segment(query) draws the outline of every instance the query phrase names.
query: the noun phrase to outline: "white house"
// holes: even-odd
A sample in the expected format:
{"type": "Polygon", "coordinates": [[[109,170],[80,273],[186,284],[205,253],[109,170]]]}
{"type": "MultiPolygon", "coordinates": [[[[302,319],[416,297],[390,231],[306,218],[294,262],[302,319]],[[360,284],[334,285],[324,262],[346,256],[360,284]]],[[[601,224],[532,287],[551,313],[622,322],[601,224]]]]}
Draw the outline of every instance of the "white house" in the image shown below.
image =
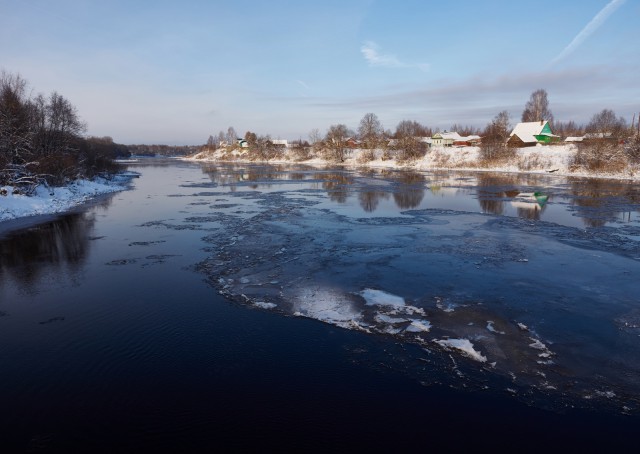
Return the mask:
{"type": "Polygon", "coordinates": [[[477,135],[462,136],[456,132],[451,132],[445,131],[436,133],[432,136],[432,140],[431,144],[434,146],[443,146],[448,147],[456,145],[457,146],[464,146],[477,145],[481,142],[481,137],[477,135]]]}

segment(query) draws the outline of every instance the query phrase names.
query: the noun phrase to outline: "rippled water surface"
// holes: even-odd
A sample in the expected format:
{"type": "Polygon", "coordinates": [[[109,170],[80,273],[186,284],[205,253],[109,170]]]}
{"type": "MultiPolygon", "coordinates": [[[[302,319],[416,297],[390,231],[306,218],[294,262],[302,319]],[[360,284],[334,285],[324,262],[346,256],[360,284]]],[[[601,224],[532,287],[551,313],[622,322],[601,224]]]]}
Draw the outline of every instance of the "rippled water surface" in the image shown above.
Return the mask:
{"type": "Polygon", "coordinates": [[[201,165],[149,159],[130,168],[141,173],[131,190],[112,195],[76,212],[20,230],[5,231],[0,238],[0,372],[3,438],[0,444],[17,451],[64,451],[80,447],[109,452],[171,447],[182,450],[250,446],[311,448],[418,447],[423,446],[458,447],[526,441],[531,446],[563,442],[573,446],[624,446],[632,444],[640,410],[640,187],[623,181],[571,179],[550,175],[389,172],[250,165],[201,165]]]}

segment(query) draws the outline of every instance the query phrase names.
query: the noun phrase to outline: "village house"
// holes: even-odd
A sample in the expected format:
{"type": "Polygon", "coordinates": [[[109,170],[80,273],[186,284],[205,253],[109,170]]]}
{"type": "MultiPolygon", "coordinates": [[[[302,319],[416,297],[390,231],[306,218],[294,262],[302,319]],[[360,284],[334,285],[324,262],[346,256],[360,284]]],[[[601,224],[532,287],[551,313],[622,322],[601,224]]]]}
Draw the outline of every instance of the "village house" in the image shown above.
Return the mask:
{"type": "Polygon", "coordinates": [[[540,120],[542,121],[518,123],[514,128],[506,144],[511,147],[521,147],[534,146],[540,144],[547,144],[559,140],[559,136],[553,134],[550,128],[548,121],[544,120],[540,120]]]}
{"type": "Polygon", "coordinates": [[[272,139],[271,142],[274,145],[278,147],[287,148],[289,148],[288,140],[286,139],[272,139]]]}
{"type": "Polygon", "coordinates": [[[479,145],[481,141],[481,137],[476,135],[465,136],[461,136],[456,132],[450,132],[446,131],[436,133],[432,136],[431,145],[434,146],[442,146],[446,147],[457,146],[472,146],[479,145]]]}
{"type": "Polygon", "coordinates": [[[353,149],[357,149],[361,147],[361,141],[358,140],[352,137],[348,137],[345,142],[346,147],[349,148],[353,149]]]}

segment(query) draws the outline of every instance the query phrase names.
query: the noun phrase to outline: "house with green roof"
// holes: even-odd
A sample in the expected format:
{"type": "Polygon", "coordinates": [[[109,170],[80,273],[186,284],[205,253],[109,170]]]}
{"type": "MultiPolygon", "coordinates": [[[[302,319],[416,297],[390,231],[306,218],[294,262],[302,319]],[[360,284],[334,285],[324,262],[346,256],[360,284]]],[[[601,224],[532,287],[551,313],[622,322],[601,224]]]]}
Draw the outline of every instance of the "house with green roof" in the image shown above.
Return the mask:
{"type": "Polygon", "coordinates": [[[544,120],[540,120],[542,121],[518,123],[514,128],[507,142],[507,145],[513,147],[519,147],[534,146],[540,144],[547,144],[559,140],[559,136],[553,134],[549,125],[548,121],[544,120]]]}

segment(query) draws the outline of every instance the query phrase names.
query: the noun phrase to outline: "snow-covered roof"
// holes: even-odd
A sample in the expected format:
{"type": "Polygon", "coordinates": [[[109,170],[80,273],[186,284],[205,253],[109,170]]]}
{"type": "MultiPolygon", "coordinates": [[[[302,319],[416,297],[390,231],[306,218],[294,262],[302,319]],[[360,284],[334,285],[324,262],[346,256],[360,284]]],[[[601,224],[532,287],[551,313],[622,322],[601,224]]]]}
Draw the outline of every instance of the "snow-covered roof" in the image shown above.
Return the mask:
{"type": "Polygon", "coordinates": [[[477,135],[462,136],[458,133],[454,131],[450,132],[449,131],[445,131],[434,134],[434,138],[437,138],[437,136],[445,140],[451,140],[455,142],[464,142],[468,141],[479,140],[481,137],[477,135]]]}
{"type": "Polygon", "coordinates": [[[515,135],[521,139],[525,143],[536,143],[539,141],[534,137],[537,135],[549,135],[547,134],[542,134],[542,130],[549,121],[543,120],[545,121],[528,122],[518,123],[514,128],[510,136],[511,137],[515,135]]]}
{"type": "Polygon", "coordinates": [[[461,136],[456,132],[443,131],[438,133],[434,134],[434,138],[436,138],[436,136],[440,136],[440,138],[445,139],[453,140],[456,141],[461,139],[461,136]]]}
{"type": "Polygon", "coordinates": [[[478,135],[470,135],[468,136],[461,136],[460,139],[457,140],[461,141],[470,141],[479,140],[482,138],[478,135]]]}
{"type": "Polygon", "coordinates": [[[589,133],[585,134],[584,138],[589,139],[601,139],[613,137],[611,132],[599,132],[597,133],[589,133]]]}

